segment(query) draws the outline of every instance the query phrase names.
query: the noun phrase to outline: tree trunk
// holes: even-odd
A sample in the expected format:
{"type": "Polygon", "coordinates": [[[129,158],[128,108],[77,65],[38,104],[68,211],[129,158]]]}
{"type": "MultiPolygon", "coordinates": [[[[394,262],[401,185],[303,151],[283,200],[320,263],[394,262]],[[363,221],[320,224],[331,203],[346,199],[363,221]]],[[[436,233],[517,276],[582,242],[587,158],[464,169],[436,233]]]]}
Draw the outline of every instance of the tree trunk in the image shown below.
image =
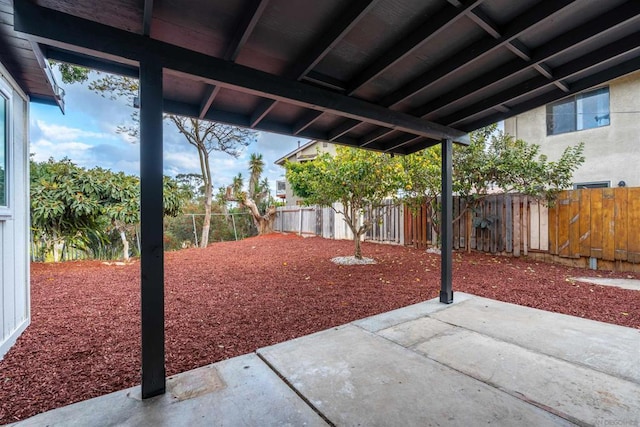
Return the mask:
{"type": "Polygon", "coordinates": [[[126,237],[126,232],[122,229],[120,230],[119,231],[120,235],[123,246],[123,260],[125,261],[129,261],[130,257],[129,256],[129,243],[126,237]]]}
{"type": "Polygon", "coordinates": [[[355,245],[354,255],[356,259],[362,259],[361,243],[360,236],[356,234],[354,234],[354,247],[355,245]]]}
{"type": "Polygon", "coordinates": [[[255,224],[258,231],[259,235],[267,234],[273,232],[273,223],[275,218],[276,210],[275,206],[271,206],[264,215],[261,215],[255,202],[247,197],[242,200],[242,204],[249,209],[252,215],[255,224]]]}
{"type": "Polygon", "coordinates": [[[205,201],[204,199],[205,213],[203,223],[200,245],[201,248],[206,248],[208,244],[209,233],[210,227],[211,218],[212,196],[212,184],[207,184],[205,188],[205,201]]]}

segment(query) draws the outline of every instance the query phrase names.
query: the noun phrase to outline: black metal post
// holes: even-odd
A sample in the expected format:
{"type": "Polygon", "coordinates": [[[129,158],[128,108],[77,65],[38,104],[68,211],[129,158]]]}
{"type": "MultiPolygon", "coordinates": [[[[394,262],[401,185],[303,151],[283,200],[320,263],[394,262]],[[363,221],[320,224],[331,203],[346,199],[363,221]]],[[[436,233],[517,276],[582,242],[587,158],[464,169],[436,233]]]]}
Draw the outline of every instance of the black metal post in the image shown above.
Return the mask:
{"type": "Polygon", "coordinates": [[[452,256],[453,214],[452,209],[453,205],[452,188],[452,166],[453,144],[452,140],[448,139],[442,141],[442,155],[441,174],[442,180],[441,203],[442,207],[441,216],[441,279],[440,303],[449,304],[453,302],[452,277],[452,256]]]}
{"type": "Polygon", "coordinates": [[[163,242],[163,141],[162,66],[152,62],[141,62],[140,67],[140,166],[141,208],[141,297],[142,357],[142,399],[165,393],[164,305],[164,265],[163,242]]]}

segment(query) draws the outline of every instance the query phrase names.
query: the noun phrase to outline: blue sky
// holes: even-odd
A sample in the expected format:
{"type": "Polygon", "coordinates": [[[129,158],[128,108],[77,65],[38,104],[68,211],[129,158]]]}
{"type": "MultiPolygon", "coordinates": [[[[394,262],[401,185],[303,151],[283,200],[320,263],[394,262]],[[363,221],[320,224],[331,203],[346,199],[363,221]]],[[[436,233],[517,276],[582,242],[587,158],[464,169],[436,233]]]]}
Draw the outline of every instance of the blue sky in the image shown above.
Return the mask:
{"type": "MultiPolygon", "coordinates": [[[[30,121],[31,145],[30,150],[36,161],[44,161],[51,157],[58,160],[66,156],[79,166],[90,168],[97,166],[131,174],[139,175],[139,145],[128,136],[116,132],[117,126],[128,123],[132,110],[131,101],[124,99],[111,100],[95,93],[88,89],[87,84],[63,85],[60,76],[56,75],[58,81],[65,89],[65,115],[56,107],[32,103],[30,121]]],[[[299,140],[302,145],[308,140],[263,132],[260,132],[256,142],[247,147],[238,160],[224,153],[212,152],[211,163],[214,184],[214,188],[231,184],[232,178],[239,172],[248,177],[247,164],[250,153],[262,153],[265,161],[265,171],[263,176],[268,178],[272,188],[275,189],[275,180],[284,178],[284,170],[273,162],[296,148],[299,140]]],[[[171,123],[165,123],[164,132],[164,170],[166,175],[174,176],[180,173],[200,173],[197,152],[177,131],[171,123]]]]}

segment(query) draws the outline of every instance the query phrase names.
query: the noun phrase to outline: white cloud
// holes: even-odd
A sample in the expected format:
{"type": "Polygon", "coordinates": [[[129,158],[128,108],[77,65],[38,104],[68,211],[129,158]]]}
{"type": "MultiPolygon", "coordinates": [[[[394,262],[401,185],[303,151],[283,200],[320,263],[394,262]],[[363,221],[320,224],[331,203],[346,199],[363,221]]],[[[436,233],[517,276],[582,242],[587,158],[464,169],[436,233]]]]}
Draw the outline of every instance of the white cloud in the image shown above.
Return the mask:
{"type": "MultiPolygon", "coordinates": [[[[32,107],[31,136],[32,140],[31,149],[37,161],[43,161],[52,156],[57,160],[67,156],[78,165],[89,168],[97,166],[131,174],[139,175],[139,144],[135,138],[117,132],[118,126],[132,124],[131,115],[134,111],[128,98],[113,100],[99,95],[88,89],[87,83],[65,85],[66,116],[53,108],[32,107]]],[[[264,176],[275,190],[275,181],[282,178],[284,171],[273,162],[296,148],[299,140],[302,145],[308,140],[263,132],[259,132],[256,141],[244,149],[238,160],[224,153],[213,152],[211,156],[211,168],[215,187],[229,185],[234,177],[239,173],[248,178],[248,161],[250,153],[263,153],[265,168],[264,176]]],[[[169,122],[164,125],[164,173],[173,177],[180,173],[201,173],[197,152],[169,122]]],[[[61,81],[58,73],[57,78],[61,81]]]]}
{"type": "Polygon", "coordinates": [[[113,135],[106,133],[89,131],[81,129],[53,123],[47,123],[41,120],[36,120],[36,125],[40,130],[44,137],[56,141],[67,141],[76,140],[80,138],[113,138],[113,135]]]}

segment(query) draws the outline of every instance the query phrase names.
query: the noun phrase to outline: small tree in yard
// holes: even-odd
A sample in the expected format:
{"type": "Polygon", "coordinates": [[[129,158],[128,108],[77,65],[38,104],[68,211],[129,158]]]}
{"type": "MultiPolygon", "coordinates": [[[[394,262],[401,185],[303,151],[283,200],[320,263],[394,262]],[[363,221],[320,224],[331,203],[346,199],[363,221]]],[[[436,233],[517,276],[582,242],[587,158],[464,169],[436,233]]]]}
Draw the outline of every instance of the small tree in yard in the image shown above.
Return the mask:
{"type": "MultiPolygon", "coordinates": [[[[139,222],[139,178],[121,173],[115,173],[101,168],[83,169],[66,158],[58,162],[50,159],[46,162],[31,162],[31,215],[32,227],[45,242],[45,252],[53,251],[54,262],[60,260],[60,250],[65,244],[85,250],[89,249],[90,242],[106,243],[110,228],[119,234],[123,248],[123,259],[129,259],[129,245],[126,234],[129,229],[139,222]]],[[[177,183],[169,178],[164,179],[164,215],[175,216],[181,212],[182,204],[189,196],[179,189],[177,183]]]]}
{"type": "MultiPolygon", "coordinates": [[[[493,125],[470,133],[470,146],[455,146],[453,161],[453,193],[465,200],[468,213],[476,213],[480,204],[489,194],[515,192],[552,203],[559,192],[571,186],[573,172],[584,162],[583,143],[565,149],[558,161],[549,161],[546,155],[540,153],[540,147],[534,144],[530,144],[497,130],[497,126],[493,125]]],[[[434,224],[439,224],[437,216],[439,212],[437,200],[441,189],[441,147],[437,146],[406,157],[403,161],[405,170],[404,185],[406,196],[416,204],[426,203],[431,204],[434,224]]],[[[467,232],[470,233],[471,221],[467,221],[467,232]]],[[[456,220],[466,212],[462,211],[456,220]]]]}
{"type": "Polygon", "coordinates": [[[240,202],[241,206],[249,210],[259,235],[267,234],[273,232],[273,223],[277,209],[268,197],[268,179],[260,180],[264,167],[263,155],[254,153],[250,155],[249,166],[250,175],[247,192],[242,191],[243,183],[242,175],[238,174],[234,179],[232,184],[228,188],[228,200],[240,202]]]}
{"type": "MultiPolygon", "coordinates": [[[[210,163],[211,153],[215,151],[229,154],[237,158],[244,147],[254,141],[257,135],[256,131],[203,120],[172,115],[165,116],[197,151],[203,184],[205,213],[200,244],[202,248],[207,247],[211,218],[211,207],[213,196],[213,184],[210,163]]],[[[113,99],[124,97],[132,99],[138,94],[139,84],[138,80],[129,77],[107,74],[89,83],[89,89],[104,96],[108,95],[113,99]]],[[[58,67],[61,72],[63,83],[86,82],[89,78],[89,70],[82,67],[59,63],[58,67]]],[[[118,126],[118,132],[128,134],[134,141],[138,136],[138,111],[132,109],[131,122],[124,125],[118,126]]]]}
{"type": "Polygon", "coordinates": [[[196,119],[171,115],[167,116],[189,143],[197,149],[204,190],[204,201],[205,213],[200,243],[201,248],[207,248],[211,218],[211,209],[213,197],[213,185],[210,161],[210,156],[213,151],[223,152],[237,158],[240,154],[242,149],[250,144],[255,138],[257,133],[250,129],[245,129],[213,122],[209,122],[196,119]]]}
{"type": "Polygon", "coordinates": [[[318,205],[331,207],[337,214],[342,214],[346,223],[352,232],[354,241],[354,256],[358,259],[362,259],[361,238],[372,226],[377,218],[371,218],[363,221],[361,217],[366,207],[376,211],[385,206],[382,202],[390,197],[395,197],[402,183],[400,177],[403,169],[397,158],[384,154],[354,148],[338,147],[334,157],[327,153],[319,154],[312,162],[285,162],[286,177],[296,195],[302,198],[305,205],[318,205]],[[341,206],[335,206],[338,201],[341,206]]]}

